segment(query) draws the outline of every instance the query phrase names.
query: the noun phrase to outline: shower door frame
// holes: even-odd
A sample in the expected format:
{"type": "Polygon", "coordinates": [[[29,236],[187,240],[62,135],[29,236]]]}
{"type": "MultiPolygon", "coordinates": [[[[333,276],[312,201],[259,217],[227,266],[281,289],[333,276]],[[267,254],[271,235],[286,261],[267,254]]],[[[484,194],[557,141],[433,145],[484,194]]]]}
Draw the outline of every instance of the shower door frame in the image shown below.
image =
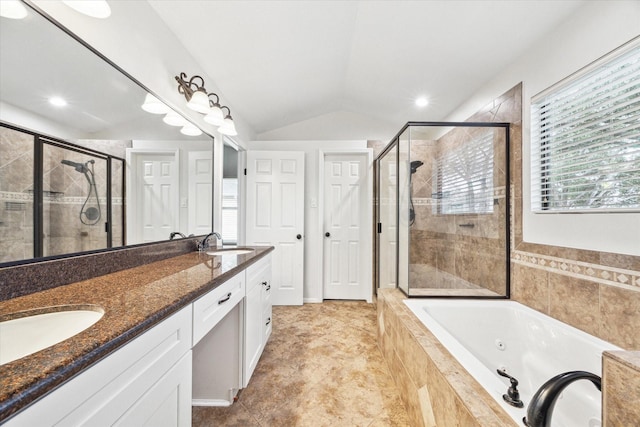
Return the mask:
{"type": "MultiPolygon", "coordinates": [[[[374,199],[376,203],[374,227],[375,245],[375,253],[374,266],[375,280],[374,284],[376,292],[380,287],[379,261],[380,253],[380,235],[381,231],[379,198],[380,190],[380,162],[391,150],[396,149],[396,249],[395,253],[396,267],[395,276],[396,288],[400,288],[408,298],[485,299],[510,299],[511,295],[511,230],[511,216],[512,212],[511,199],[511,174],[510,139],[511,123],[507,122],[453,122],[427,121],[423,122],[409,121],[403,126],[383,149],[374,161],[376,188],[374,199]],[[483,128],[503,128],[505,133],[505,217],[505,294],[495,296],[473,295],[464,296],[460,295],[435,295],[431,296],[421,295],[410,295],[410,283],[407,292],[399,286],[399,254],[400,214],[400,175],[399,171],[400,161],[400,138],[407,129],[413,127],[460,127],[483,128]]],[[[411,143],[411,137],[409,133],[409,143],[411,143]]]]}
{"type": "MultiPolygon", "coordinates": [[[[57,138],[45,135],[1,121],[0,126],[33,136],[33,153],[34,157],[33,168],[33,257],[4,263],[3,266],[21,265],[37,259],[38,261],[63,258],[69,256],[79,254],[77,252],[47,256],[43,256],[44,228],[43,216],[44,212],[44,144],[98,158],[106,161],[106,215],[105,232],[107,233],[106,246],[103,248],[80,252],[85,254],[98,252],[113,248],[112,217],[112,168],[114,160],[122,162],[122,201],[126,200],[126,164],[125,159],[88,148],[57,138]]],[[[126,245],[126,204],[122,204],[122,246],[126,245]]]]}

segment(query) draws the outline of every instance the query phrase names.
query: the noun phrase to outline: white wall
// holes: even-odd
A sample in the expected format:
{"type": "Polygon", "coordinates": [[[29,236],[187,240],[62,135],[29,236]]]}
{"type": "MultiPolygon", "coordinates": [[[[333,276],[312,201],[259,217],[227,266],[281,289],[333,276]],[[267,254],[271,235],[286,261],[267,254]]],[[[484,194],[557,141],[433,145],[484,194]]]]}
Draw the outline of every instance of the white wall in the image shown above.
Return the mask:
{"type": "Polygon", "coordinates": [[[360,139],[389,141],[402,127],[406,122],[399,123],[383,122],[368,116],[346,111],[338,111],[319,116],[266,132],[257,135],[256,139],[263,141],[288,141],[321,140],[353,140],[360,139]]]}
{"type": "Polygon", "coordinates": [[[253,130],[235,110],[232,102],[224,97],[213,80],[188,52],[146,1],[110,1],[112,15],[107,19],[96,19],[79,14],[59,1],[33,0],[34,4],[140,82],[158,97],[212,135],[219,136],[215,128],[204,121],[201,115],[187,108],[184,97],[178,93],[174,77],[184,71],[189,77],[195,74],[203,76],[208,91],[219,94],[224,104],[230,106],[239,135],[235,140],[243,147],[245,141],[255,139],[253,130]]]}
{"type": "Polygon", "coordinates": [[[582,214],[562,215],[532,214],[530,207],[530,103],[531,97],[594,61],[640,34],[640,0],[589,1],[562,25],[529,48],[526,53],[485,85],[445,120],[462,121],[518,83],[523,82],[523,224],[524,240],[528,242],[635,255],[640,255],[640,214],[582,214]]]}
{"type": "Polygon", "coordinates": [[[298,141],[253,141],[248,144],[249,150],[273,151],[301,151],[305,153],[305,189],[304,240],[305,245],[304,264],[304,289],[303,294],[304,302],[322,302],[323,287],[322,278],[323,267],[322,263],[323,245],[323,232],[321,225],[322,212],[319,211],[320,184],[319,180],[320,174],[319,168],[320,164],[319,151],[358,149],[367,149],[367,141],[298,141]],[[316,207],[310,206],[315,198],[316,207]]]}

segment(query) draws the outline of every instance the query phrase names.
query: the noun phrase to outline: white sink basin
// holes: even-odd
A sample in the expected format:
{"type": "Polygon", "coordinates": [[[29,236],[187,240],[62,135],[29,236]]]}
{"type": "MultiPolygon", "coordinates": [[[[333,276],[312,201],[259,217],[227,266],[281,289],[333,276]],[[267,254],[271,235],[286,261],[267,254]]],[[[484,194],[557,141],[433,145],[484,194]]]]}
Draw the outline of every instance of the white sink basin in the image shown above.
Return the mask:
{"type": "Polygon", "coordinates": [[[85,305],[77,309],[65,307],[61,312],[59,307],[53,307],[49,310],[35,310],[33,314],[0,322],[0,365],[13,361],[58,343],[81,332],[97,322],[103,316],[104,311],[98,307],[94,309],[87,309],[85,305]]]}
{"type": "Polygon", "coordinates": [[[206,254],[211,256],[228,255],[238,255],[250,253],[255,251],[255,249],[249,248],[244,248],[238,247],[240,248],[224,248],[213,250],[207,251],[206,254]]]}

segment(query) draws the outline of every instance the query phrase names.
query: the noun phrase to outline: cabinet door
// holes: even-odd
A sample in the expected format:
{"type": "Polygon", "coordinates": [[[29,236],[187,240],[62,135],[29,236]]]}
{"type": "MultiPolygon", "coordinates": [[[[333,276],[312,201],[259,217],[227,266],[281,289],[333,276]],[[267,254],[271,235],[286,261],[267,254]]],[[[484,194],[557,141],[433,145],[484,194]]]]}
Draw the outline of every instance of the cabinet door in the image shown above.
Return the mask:
{"type": "Polygon", "coordinates": [[[29,427],[42,425],[44,419],[46,425],[67,426],[90,426],[94,427],[114,425],[124,415],[128,413],[148,419],[153,417],[156,402],[148,400],[149,396],[166,395],[167,389],[179,390],[180,394],[174,402],[186,406],[174,409],[179,412],[179,416],[170,422],[166,420],[159,426],[172,425],[189,426],[191,422],[190,402],[191,398],[191,359],[192,311],[191,304],[146,332],[123,347],[63,385],[7,422],[7,427],[24,426],[29,427]],[[179,369],[183,377],[180,381],[185,387],[172,386],[170,381],[163,387],[160,381],[179,361],[184,360],[186,354],[189,362],[183,361],[179,369]],[[151,405],[153,409],[145,409],[146,405],[151,405]],[[140,407],[140,411],[134,411],[134,407],[140,407]]]}
{"type": "Polygon", "coordinates": [[[190,351],[175,365],[133,406],[114,424],[115,426],[158,427],[168,427],[191,426],[192,355],[190,351]]]}
{"type": "Polygon", "coordinates": [[[246,387],[260,357],[262,349],[262,317],[263,313],[262,309],[261,300],[262,286],[252,286],[246,296],[245,303],[245,346],[244,369],[244,376],[243,387],[246,387]]]}
{"type": "Polygon", "coordinates": [[[264,348],[271,334],[273,321],[272,323],[271,281],[270,266],[264,270],[262,285],[261,305],[263,313],[262,334],[262,347],[264,348]]]}

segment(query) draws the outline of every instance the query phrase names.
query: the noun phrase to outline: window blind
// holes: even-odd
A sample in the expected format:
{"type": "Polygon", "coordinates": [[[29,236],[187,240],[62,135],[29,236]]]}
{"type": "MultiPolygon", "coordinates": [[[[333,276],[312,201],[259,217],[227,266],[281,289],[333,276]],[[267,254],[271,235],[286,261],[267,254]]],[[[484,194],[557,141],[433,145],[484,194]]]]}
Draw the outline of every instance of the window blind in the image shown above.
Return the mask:
{"type": "Polygon", "coordinates": [[[640,209],[640,45],[636,45],[593,65],[588,71],[570,79],[534,98],[531,107],[531,154],[532,169],[531,186],[532,208],[534,212],[625,211],[640,209]]]}
{"type": "Polygon", "coordinates": [[[432,197],[437,200],[435,213],[448,214],[493,213],[493,164],[494,160],[493,139],[493,130],[488,132],[471,140],[458,147],[451,149],[447,149],[438,157],[435,170],[434,185],[436,190],[432,197]]]}

